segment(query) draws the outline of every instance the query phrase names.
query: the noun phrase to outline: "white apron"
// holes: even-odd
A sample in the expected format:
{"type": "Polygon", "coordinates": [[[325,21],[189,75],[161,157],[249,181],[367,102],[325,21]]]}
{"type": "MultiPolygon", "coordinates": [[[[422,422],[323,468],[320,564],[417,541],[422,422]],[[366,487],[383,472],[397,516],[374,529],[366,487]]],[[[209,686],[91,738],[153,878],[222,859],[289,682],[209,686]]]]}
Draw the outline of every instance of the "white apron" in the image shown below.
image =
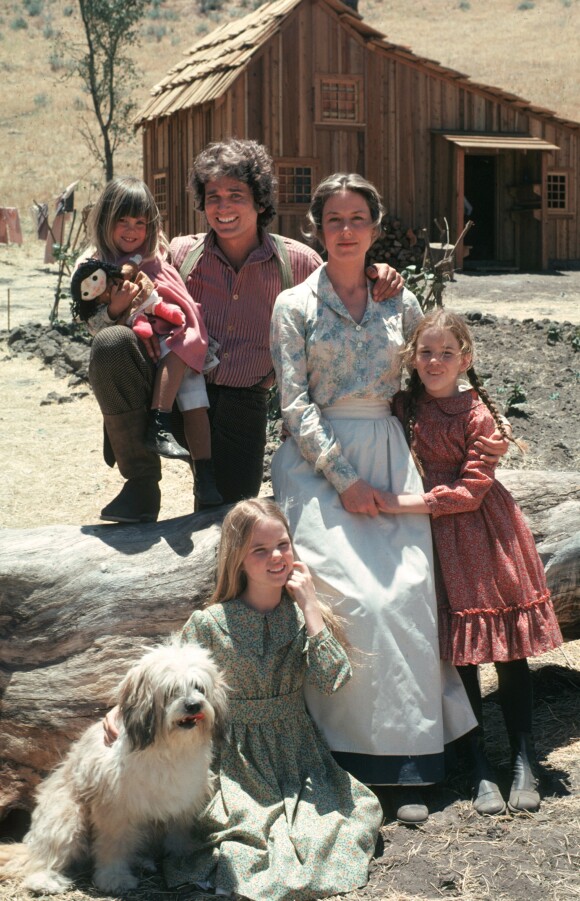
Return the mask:
{"type": "MultiPolygon", "coordinates": [[[[309,687],[306,693],[308,707],[333,752],[393,759],[394,771],[389,761],[371,760],[372,779],[364,756],[352,766],[338,754],[336,759],[361,780],[378,784],[435,782],[443,777],[443,746],[477,726],[457,670],[439,658],[431,533],[427,514],[380,515],[375,518],[345,512],[335,488],[300,455],[296,443],[289,437],[277,451],[272,462],[272,479],[276,500],[288,518],[298,556],[311,568],[319,593],[332,603],[334,611],[345,619],[349,642],[363,653],[353,655],[356,663],[352,681],[330,698],[309,687]]],[[[374,487],[396,493],[422,493],[423,489],[400,424],[383,402],[360,402],[336,405],[321,412],[331,422],[343,453],[361,477],[374,487]]]]}

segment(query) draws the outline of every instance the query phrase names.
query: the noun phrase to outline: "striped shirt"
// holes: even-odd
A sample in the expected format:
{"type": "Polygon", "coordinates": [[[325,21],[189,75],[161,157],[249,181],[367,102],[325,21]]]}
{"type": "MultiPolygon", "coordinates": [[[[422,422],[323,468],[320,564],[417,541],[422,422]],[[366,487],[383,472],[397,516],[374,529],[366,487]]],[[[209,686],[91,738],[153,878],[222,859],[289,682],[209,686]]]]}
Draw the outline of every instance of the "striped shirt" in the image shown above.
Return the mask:
{"type": "MultiPolygon", "coordinates": [[[[280,269],[274,246],[267,232],[260,231],[261,243],[248,257],[238,272],[233,268],[217,244],[214,232],[210,231],[204,238],[204,251],[186,282],[186,287],[193,299],[201,304],[205,324],[209,335],[219,342],[220,365],[206,375],[207,381],[229,387],[243,388],[258,385],[267,388],[274,384],[275,378],[269,343],[270,319],[276,297],[282,290],[280,269]]],[[[303,281],[323,262],[315,251],[299,242],[284,237],[295,285],[303,281]]],[[[204,235],[175,237],[170,246],[171,258],[178,271],[190,250],[200,242],[204,235]]]]}

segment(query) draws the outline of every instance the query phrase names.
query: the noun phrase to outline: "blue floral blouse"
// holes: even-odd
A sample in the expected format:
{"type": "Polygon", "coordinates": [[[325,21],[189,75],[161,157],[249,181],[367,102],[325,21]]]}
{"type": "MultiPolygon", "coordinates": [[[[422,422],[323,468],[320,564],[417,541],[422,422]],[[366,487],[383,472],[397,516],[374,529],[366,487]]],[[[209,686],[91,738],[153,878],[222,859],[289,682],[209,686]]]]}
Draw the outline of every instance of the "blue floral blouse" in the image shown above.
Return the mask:
{"type": "Polygon", "coordinates": [[[333,288],[324,264],[302,283],[279,294],[274,307],[271,326],[271,347],[285,424],[296,441],[303,457],[341,493],[357,481],[359,476],[343,455],[331,423],[324,415],[325,408],[344,402],[382,401],[388,404],[401,386],[401,365],[400,352],[423,315],[415,296],[405,288],[393,298],[378,304],[372,300],[369,286],[366,310],[360,324],[354,320],[333,288]]]}

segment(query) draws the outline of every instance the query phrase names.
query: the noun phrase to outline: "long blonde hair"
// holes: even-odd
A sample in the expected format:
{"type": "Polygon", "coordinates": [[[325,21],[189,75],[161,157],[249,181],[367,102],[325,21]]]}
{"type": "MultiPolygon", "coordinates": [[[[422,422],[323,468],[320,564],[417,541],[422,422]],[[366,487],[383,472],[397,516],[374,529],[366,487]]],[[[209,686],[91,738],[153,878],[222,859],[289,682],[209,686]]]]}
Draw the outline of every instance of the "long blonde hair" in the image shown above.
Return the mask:
{"type": "Polygon", "coordinates": [[[516,445],[520,451],[524,451],[522,443],[512,437],[509,432],[498,408],[482,384],[474,368],[475,349],[473,335],[462,316],[441,308],[428,314],[420,321],[402,353],[402,360],[410,374],[410,381],[404,399],[404,424],[405,434],[419,473],[423,478],[424,474],[423,465],[416,452],[414,431],[416,420],[417,402],[424,388],[414,365],[418,343],[423,332],[430,328],[436,328],[450,331],[457,341],[462,355],[470,357],[470,363],[465,375],[472,387],[489,410],[502,437],[516,445]]]}
{"type": "MultiPolygon", "coordinates": [[[[248,584],[243,567],[243,562],[250,548],[255,525],[268,519],[276,520],[284,527],[294,548],[287,519],[274,501],[266,499],[247,499],[239,502],[229,511],[223,522],[218,554],[217,575],[216,587],[206,606],[225,602],[239,597],[248,584]]],[[[318,597],[322,617],[327,627],[347,651],[351,648],[345,636],[342,619],[335,614],[330,605],[318,597]]]]}
{"type": "Polygon", "coordinates": [[[143,249],[145,259],[153,259],[161,252],[166,253],[168,243],[161,229],[161,216],[152,194],[148,187],[141,179],[130,176],[114,178],[108,182],[92,209],[87,220],[87,230],[89,239],[94,245],[97,257],[103,261],[114,262],[122,255],[113,240],[113,230],[122,217],[143,218],[147,221],[146,236],[143,249]]]}

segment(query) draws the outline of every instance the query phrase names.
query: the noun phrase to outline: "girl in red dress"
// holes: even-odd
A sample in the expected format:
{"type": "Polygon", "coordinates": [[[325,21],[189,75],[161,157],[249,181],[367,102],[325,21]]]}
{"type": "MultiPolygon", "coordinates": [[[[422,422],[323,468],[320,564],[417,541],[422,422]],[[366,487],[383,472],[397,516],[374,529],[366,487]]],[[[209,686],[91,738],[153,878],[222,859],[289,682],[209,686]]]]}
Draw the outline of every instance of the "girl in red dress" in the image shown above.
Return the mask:
{"type": "Polygon", "coordinates": [[[513,779],[508,804],[511,811],[534,811],[539,807],[532,733],[532,684],[527,659],[560,645],[562,638],[531,531],[513,497],[494,477],[494,467],[482,461],[474,444],[478,437],[491,435],[496,428],[507,438],[505,423],[478,378],[473,367],[474,348],[471,333],[462,318],[441,308],[421,320],[403,356],[411,374],[409,389],[394,396],[393,409],[403,424],[414,456],[424,480],[425,493],[418,495],[384,495],[386,514],[430,513],[438,566],[436,571],[441,657],[457,665],[480,726],[469,738],[474,770],[474,808],[483,815],[504,813],[505,803],[484,753],[482,707],[477,665],[494,662],[498,676],[500,702],[512,749],[513,779]],[[459,382],[468,378],[471,390],[460,390],[459,382]]]}

